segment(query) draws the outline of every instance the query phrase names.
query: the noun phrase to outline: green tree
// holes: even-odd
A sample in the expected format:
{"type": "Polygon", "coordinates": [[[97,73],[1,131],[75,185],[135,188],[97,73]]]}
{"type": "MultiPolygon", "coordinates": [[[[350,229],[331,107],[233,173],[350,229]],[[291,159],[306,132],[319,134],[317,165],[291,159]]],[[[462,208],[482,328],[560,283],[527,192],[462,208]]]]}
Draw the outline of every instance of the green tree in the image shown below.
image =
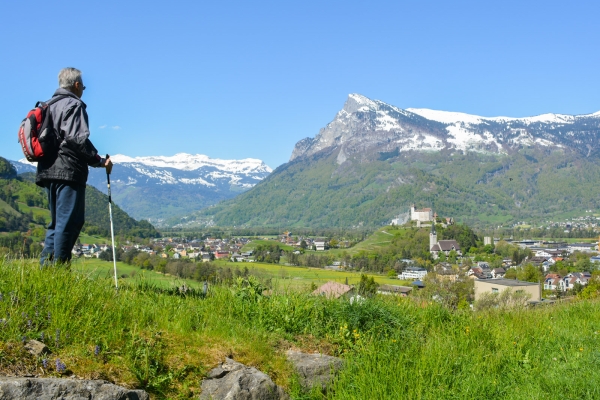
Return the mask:
{"type": "Polygon", "coordinates": [[[365,274],[361,274],[361,277],[358,286],[358,294],[365,297],[371,297],[376,294],[377,290],[379,286],[375,281],[373,277],[369,277],[365,274]]]}
{"type": "Polygon", "coordinates": [[[517,270],[514,268],[508,268],[505,274],[505,278],[508,279],[517,279],[517,270]]]}
{"type": "Polygon", "coordinates": [[[517,278],[522,281],[533,282],[539,282],[544,278],[539,268],[531,264],[527,264],[518,271],[517,272],[517,278]]]}

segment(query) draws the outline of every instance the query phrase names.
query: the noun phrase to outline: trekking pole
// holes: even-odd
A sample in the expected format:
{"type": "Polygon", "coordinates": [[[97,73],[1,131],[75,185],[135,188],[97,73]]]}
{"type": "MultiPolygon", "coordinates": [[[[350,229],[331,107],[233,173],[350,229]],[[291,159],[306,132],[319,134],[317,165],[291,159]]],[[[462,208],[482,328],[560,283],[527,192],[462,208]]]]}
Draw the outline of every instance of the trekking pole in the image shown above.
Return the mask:
{"type": "MultiPolygon", "coordinates": [[[[110,174],[107,172],[108,199],[109,212],[110,222],[110,226],[112,245],[112,252],[113,256],[114,270],[115,287],[118,291],[117,271],[116,262],[116,256],[114,236],[113,220],[111,203],[112,203],[111,195],[110,178],[110,174]]],[[[106,159],[108,159],[110,155],[106,154],[106,159]]]]}

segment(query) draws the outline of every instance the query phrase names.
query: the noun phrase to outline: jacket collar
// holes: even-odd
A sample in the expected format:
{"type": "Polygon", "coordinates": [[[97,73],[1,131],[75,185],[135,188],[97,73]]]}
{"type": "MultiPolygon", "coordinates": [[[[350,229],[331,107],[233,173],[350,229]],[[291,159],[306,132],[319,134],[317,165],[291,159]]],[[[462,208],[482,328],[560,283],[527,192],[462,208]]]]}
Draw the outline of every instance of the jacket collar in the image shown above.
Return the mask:
{"type": "Polygon", "coordinates": [[[71,92],[63,88],[59,88],[54,92],[53,97],[60,96],[67,96],[75,99],[82,103],[82,104],[84,108],[88,107],[86,105],[81,99],[71,92]]]}

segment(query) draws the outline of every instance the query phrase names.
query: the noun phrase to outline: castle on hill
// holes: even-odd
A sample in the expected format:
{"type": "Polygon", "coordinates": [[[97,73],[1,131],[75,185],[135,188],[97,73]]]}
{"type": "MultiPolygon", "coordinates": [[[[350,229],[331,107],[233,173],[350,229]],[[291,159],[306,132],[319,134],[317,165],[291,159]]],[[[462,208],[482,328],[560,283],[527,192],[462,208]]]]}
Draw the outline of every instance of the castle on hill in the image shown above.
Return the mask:
{"type": "Polygon", "coordinates": [[[416,209],[415,205],[413,204],[410,209],[410,217],[411,221],[428,222],[433,221],[434,217],[433,210],[430,208],[416,209]]]}

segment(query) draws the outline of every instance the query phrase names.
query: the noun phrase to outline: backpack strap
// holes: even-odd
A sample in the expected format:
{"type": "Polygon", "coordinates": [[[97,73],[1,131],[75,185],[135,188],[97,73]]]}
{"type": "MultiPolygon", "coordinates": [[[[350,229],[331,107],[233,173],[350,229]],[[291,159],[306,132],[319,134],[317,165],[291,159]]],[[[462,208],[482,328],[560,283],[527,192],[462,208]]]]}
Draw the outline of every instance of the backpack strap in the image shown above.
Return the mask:
{"type": "Polygon", "coordinates": [[[40,106],[44,106],[44,105],[48,106],[56,102],[65,98],[70,97],[76,98],[75,96],[65,95],[58,95],[45,102],[41,101],[38,101],[35,106],[34,108],[36,108],[40,106]]]}

